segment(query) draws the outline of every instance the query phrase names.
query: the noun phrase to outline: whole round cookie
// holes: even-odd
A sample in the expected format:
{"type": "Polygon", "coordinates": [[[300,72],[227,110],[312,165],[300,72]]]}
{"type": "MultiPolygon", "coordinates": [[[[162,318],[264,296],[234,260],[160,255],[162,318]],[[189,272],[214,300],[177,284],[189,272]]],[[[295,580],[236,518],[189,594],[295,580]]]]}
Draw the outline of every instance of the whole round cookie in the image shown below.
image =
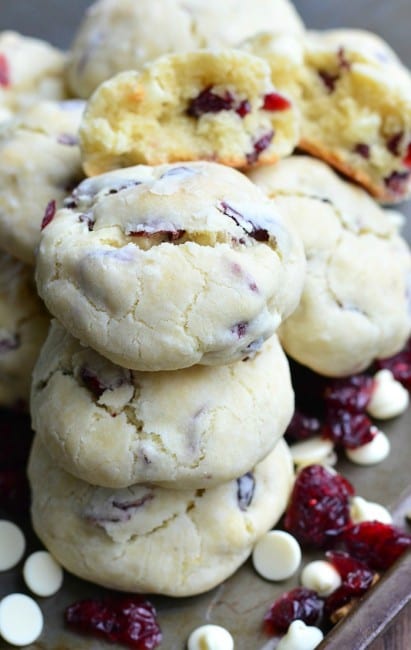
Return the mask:
{"type": "Polygon", "coordinates": [[[275,35],[259,35],[250,39],[242,48],[265,59],[271,67],[273,83],[281,90],[290,94],[301,111],[301,133],[300,148],[324,160],[363,186],[380,201],[390,203],[404,200],[411,192],[411,75],[392,50],[383,40],[374,34],[360,30],[339,30],[308,32],[301,37],[289,36],[287,53],[275,35]]]}
{"type": "Polygon", "coordinates": [[[64,73],[66,61],[66,57],[61,51],[42,40],[25,36],[13,31],[2,31],[0,35],[0,120],[10,117],[14,113],[41,99],[46,99],[56,100],[63,99],[68,95],[65,86],[64,73]]]}
{"type": "Polygon", "coordinates": [[[324,375],[342,376],[356,373],[366,368],[377,358],[389,356],[397,352],[403,347],[411,333],[411,321],[409,292],[411,277],[411,255],[407,243],[399,236],[395,222],[365,191],[339,178],[326,164],[308,157],[293,157],[284,162],[250,174],[251,179],[262,188],[302,237],[307,259],[307,274],[300,304],[279,330],[279,336],[286,352],[301,363],[324,375]]]}
{"type": "Polygon", "coordinates": [[[29,463],[29,477],[32,493],[32,521],[35,532],[54,557],[69,571],[82,578],[109,588],[132,592],[155,593],[178,597],[199,594],[212,588],[226,579],[247,559],[257,539],[275,525],[287,505],[293,481],[292,460],[287,446],[282,439],[267,458],[240,478],[207,490],[173,490],[141,484],[118,490],[92,486],[71,476],[56,466],[36,435],[29,463]]]}
{"type": "Polygon", "coordinates": [[[27,264],[34,264],[43,219],[47,220],[62,203],[64,198],[83,177],[78,144],[78,128],[84,103],[80,101],[55,102],[47,101],[36,103],[2,128],[0,132],[0,186],[2,190],[0,194],[0,247],[27,264]]]}
{"type": "Polygon", "coordinates": [[[139,166],[105,174],[82,182],[62,209],[42,232],[36,273],[39,292],[52,314],[76,337],[112,361],[129,369],[149,370],[175,370],[196,364],[215,365],[228,363],[247,357],[272,335],[281,322],[297,305],[304,280],[305,260],[300,239],[286,228],[280,215],[261,191],[242,174],[230,168],[213,163],[200,162],[153,167],[139,166]]]}
{"type": "Polygon", "coordinates": [[[303,32],[303,24],[290,0],[210,0],[202,3],[196,0],[101,0],[89,8],[74,40],[69,57],[68,81],[75,95],[87,98],[100,83],[122,71],[141,68],[143,64],[167,53],[189,51],[204,47],[234,46],[240,41],[262,30],[298,33],[303,32]]]}
{"type": "Polygon", "coordinates": [[[31,403],[32,425],[57,465],[91,484],[117,488],[143,482],[158,484],[171,488],[207,488],[229,480],[243,473],[269,453],[285,430],[293,414],[294,402],[288,363],[275,335],[266,342],[259,353],[248,360],[229,365],[213,367],[198,365],[181,370],[155,373],[132,371],[116,366],[89,348],[85,348],[54,321],[33,374],[31,403]]]}
{"type": "Polygon", "coordinates": [[[42,345],[46,338],[50,319],[37,295],[35,287],[32,268],[25,265],[5,253],[0,252],[0,406],[13,406],[28,407],[32,370],[42,345]]]}
{"type": "Polygon", "coordinates": [[[300,116],[290,100],[275,89],[271,82],[270,69],[265,61],[251,54],[233,49],[218,50],[200,50],[183,54],[165,55],[146,65],[142,71],[127,71],[119,74],[100,85],[89,100],[80,129],[80,140],[84,170],[89,176],[137,164],[158,164],[198,160],[208,160],[239,168],[271,163],[290,154],[299,140],[300,116]]]}

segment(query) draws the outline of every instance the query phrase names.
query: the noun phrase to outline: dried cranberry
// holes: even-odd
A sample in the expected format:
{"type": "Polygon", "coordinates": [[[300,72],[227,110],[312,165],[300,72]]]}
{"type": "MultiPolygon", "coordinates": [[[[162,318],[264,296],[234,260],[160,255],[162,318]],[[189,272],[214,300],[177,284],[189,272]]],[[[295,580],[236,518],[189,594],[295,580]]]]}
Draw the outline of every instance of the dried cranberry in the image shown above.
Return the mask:
{"type": "Polygon", "coordinates": [[[324,398],[328,408],[343,409],[351,413],[362,413],[366,408],[371,398],[375,386],[375,382],[371,376],[363,374],[349,376],[345,378],[330,379],[324,392],[324,398]]]}
{"type": "Polygon", "coordinates": [[[323,601],[315,591],[302,587],[298,587],[286,593],[274,602],[264,617],[264,627],[266,632],[271,635],[282,634],[286,632],[291,623],[295,620],[302,620],[308,625],[314,625],[318,624],[321,618],[323,610],[323,601]]]}
{"type": "Polygon", "coordinates": [[[404,157],[402,163],[403,161],[404,166],[409,167],[411,167],[411,142],[410,142],[407,147],[406,153],[404,157]]]}
{"type": "Polygon", "coordinates": [[[174,242],[182,238],[186,233],[186,229],[181,229],[176,227],[172,229],[170,228],[161,228],[158,226],[151,226],[148,224],[140,224],[137,226],[133,226],[133,229],[127,231],[126,234],[131,237],[148,237],[146,238],[158,237],[167,242],[174,242]]]}
{"type": "Polygon", "coordinates": [[[248,327],[248,323],[243,321],[238,323],[232,327],[230,331],[234,334],[239,338],[242,338],[247,333],[248,327]]]}
{"type": "Polygon", "coordinates": [[[364,143],[358,143],[354,148],[354,152],[359,155],[365,159],[369,159],[370,157],[370,146],[364,143]]]}
{"type": "Polygon", "coordinates": [[[325,437],[329,438],[337,445],[351,449],[357,448],[371,442],[377,433],[377,429],[368,416],[360,413],[352,413],[346,410],[340,409],[330,409],[326,414],[323,432],[325,437]]]}
{"type": "Polygon", "coordinates": [[[15,350],[19,348],[21,344],[21,338],[19,334],[12,335],[6,336],[0,339],[0,354],[4,354],[10,351],[15,350]]]}
{"type": "Polygon", "coordinates": [[[341,551],[327,551],[326,556],[327,560],[333,565],[340,575],[342,581],[341,586],[325,599],[325,614],[329,617],[332,613],[352,600],[361,596],[370,588],[373,582],[375,573],[362,562],[341,551]]]}
{"type": "Polygon", "coordinates": [[[375,521],[371,522],[368,521],[352,526],[345,531],[342,537],[344,546],[349,554],[362,561],[374,570],[387,570],[407,548],[411,546],[411,536],[398,528],[391,525],[382,523],[375,521]]]}
{"type": "Polygon", "coordinates": [[[236,113],[242,118],[243,118],[248,114],[251,112],[251,105],[249,101],[247,100],[243,100],[235,110],[236,113]]]}
{"type": "Polygon", "coordinates": [[[398,156],[400,153],[400,147],[404,134],[403,130],[391,136],[387,141],[386,144],[387,149],[395,156],[398,156]]]}
{"type": "Polygon", "coordinates": [[[405,347],[398,353],[390,357],[382,359],[378,359],[375,364],[377,369],[387,369],[391,371],[395,379],[401,383],[411,392],[411,339],[409,339],[405,347]]]}
{"type": "Polygon", "coordinates": [[[286,512],[284,524],[286,529],[298,539],[301,543],[320,548],[332,545],[350,523],[349,499],[354,493],[354,488],[345,478],[338,474],[333,474],[321,465],[312,465],[302,469],[296,479],[293,489],[290,502],[286,512]]]}
{"type": "Polygon", "coordinates": [[[248,164],[254,164],[259,158],[262,152],[267,149],[270,145],[274,137],[274,131],[270,131],[262,136],[257,140],[253,142],[253,151],[247,154],[246,157],[248,164]]]}
{"type": "Polygon", "coordinates": [[[332,93],[335,89],[336,82],[339,80],[340,75],[338,74],[332,74],[324,70],[319,70],[318,73],[319,76],[323,82],[329,93],[332,93]]]}
{"type": "Polygon", "coordinates": [[[246,218],[240,213],[226,202],[224,201],[217,205],[217,209],[230,218],[250,236],[258,241],[268,241],[270,235],[267,229],[258,223],[258,218],[246,218]]]}
{"type": "MultiPolygon", "coordinates": [[[[86,223],[89,231],[93,231],[95,223],[95,221],[91,216],[90,214],[81,213],[78,218],[80,223],[86,223]]],[[[66,204],[66,207],[76,207],[74,206],[76,205],[72,206],[66,204]]]]}
{"type": "Polygon", "coordinates": [[[197,118],[206,113],[215,113],[226,110],[232,110],[234,103],[234,97],[228,90],[222,95],[218,95],[211,90],[211,85],[202,91],[197,97],[191,100],[187,109],[187,113],[189,116],[197,118]]]}
{"type": "Polygon", "coordinates": [[[71,134],[67,133],[63,133],[58,136],[57,140],[59,144],[70,146],[75,146],[79,144],[79,140],[78,136],[71,134]]]}
{"type": "Polygon", "coordinates": [[[408,183],[409,183],[411,172],[407,171],[402,172],[394,171],[388,177],[384,178],[384,182],[387,188],[393,193],[398,195],[402,195],[406,193],[408,183]]]}
{"type": "Polygon", "coordinates": [[[80,371],[80,377],[82,381],[88,390],[98,399],[105,391],[107,387],[99,378],[93,370],[86,367],[83,367],[80,371]]]}
{"type": "Polygon", "coordinates": [[[255,485],[255,480],[254,476],[250,471],[237,479],[237,499],[240,510],[244,511],[248,508],[252,501],[254,493],[255,485]]]}
{"type": "Polygon", "coordinates": [[[351,69],[351,63],[347,58],[345,49],[342,47],[340,47],[337,52],[337,59],[339,67],[348,71],[349,70],[351,69]]]}
{"type": "Polygon", "coordinates": [[[53,219],[55,215],[56,211],[56,202],[55,200],[51,200],[47,205],[45,211],[41,224],[41,230],[43,230],[53,219]]]}
{"type": "Polygon", "coordinates": [[[290,109],[292,105],[290,101],[287,98],[280,94],[275,92],[265,94],[264,98],[263,107],[262,105],[263,110],[272,111],[272,112],[283,111],[290,109]]]}
{"type": "Polygon", "coordinates": [[[298,410],[297,409],[294,413],[292,418],[285,433],[286,440],[290,443],[307,439],[321,433],[322,425],[319,419],[308,415],[298,410]]]}
{"type": "Polygon", "coordinates": [[[156,618],[156,610],[150,602],[137,595],[110,597],[100,600],[87,600],[79,601],[68,607],[65,612],[65,622],[73,630],[110,641],[120,643],[134,650],[153,650],[162,642],[162,634],[156,618]]]}
{"type": "Polygon", "coordinates": [[[10,86],[10,72],[8,60],[4,54],[0,53],[0,86],[6,87],[10,86]]]}

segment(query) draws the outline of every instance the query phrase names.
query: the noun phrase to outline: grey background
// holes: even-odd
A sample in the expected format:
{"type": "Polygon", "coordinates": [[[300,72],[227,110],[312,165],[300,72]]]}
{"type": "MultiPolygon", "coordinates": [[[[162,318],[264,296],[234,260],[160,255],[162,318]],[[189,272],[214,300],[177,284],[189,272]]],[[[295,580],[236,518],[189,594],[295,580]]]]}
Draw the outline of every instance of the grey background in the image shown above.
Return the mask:
{"type": "MultiPolygon", "coordinates": [[[[397,52],[405,63],[411,68],[411,0],[295,0],[294,3],[308,27],[314,29],[352,27],[372,30],[382,36],[397,52]]],[[[93,3],[89,0],[0,0],[0,30],[14,29],[27,35],[31,35],[46,39],[52,43],[63,48],[68,48],[86,8],[93,3]]],[[[411,201],[406,205],[400,207],[409,218],[405,230],[406,237],[411,242],[411,201]]]]}
{"type": "MultiPolygon", "coordinates": [[[[375,31],[385,38],[396,50],[404,61],[411,67],[411,38],[410,34],[411,14],[411,0],[295,0],[295,5],[309,28],[356,27],[375,31]]],[[[45,38],[57,45],[68,48],[74,31],[78,25],[85,8],[92,4],[89,0],[0,0],[0,29],[17,29],[29,35],[34,35],[45,38]]]]}

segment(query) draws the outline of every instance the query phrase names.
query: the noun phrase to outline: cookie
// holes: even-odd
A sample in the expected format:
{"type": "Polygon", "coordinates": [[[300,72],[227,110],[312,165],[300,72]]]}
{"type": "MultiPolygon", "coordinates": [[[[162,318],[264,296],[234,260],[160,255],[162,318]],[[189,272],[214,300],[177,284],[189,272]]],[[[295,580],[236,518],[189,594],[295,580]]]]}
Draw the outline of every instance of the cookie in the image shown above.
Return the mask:
{"type": "Polygon", "coordinates": [[[25,36],[13,31],[2,31],[0,35],[0,121],[11,116],[16,112],[41,99],[62,100],[67,96],[64,78],[64,72],[66,57],[61,51],[42,40],[25,36]]]}
{"type": "Polygon", "coordinates": [[[298,196],[318,199],[332,204],[340,213],[343,219],[354,226],[356,221],[359,229],[365,217],[366,223],[373,222],[378,229],[382,228],[382,234],[387,229],[385,216],[381,222],[382,215],[389,216],[393,224],[399,230],[401,226],[401,214],[395,210],[384,210],[364,189],[353,183],[343,179],[326,163],[316,158],[305,155],[295,155],[281,161],[277,166],[269,165],[247,172],[247,176],[270,198],[280,196],[298,196]]]}
{"type": "Polygon", "coordinates": [[[89,8],[74,40],[69,57],[68,81],[75,96],[87,98],[100,83],[122,71],[141,68],[143,64],[164,54],[186,52],[205,47],[234,46],[240,41],[262,30],[302,33],[304,28],[301,20],[291,2],[287,0],[233,0],[200,2],[193,0],[101,0],[89,8]]]}
{"type": "Polygon", "coordinates": [[[411,255],[407,244],[398,234],[397,225],[365,191],[339,178],[325,163],[306,157],[293,157],[276,165],[249,175],[272,199],[275,207],[289,220],[302,238],[307,259],[307,273],[300,305],[280,328],[279,335],[285,350],[291,357],[321,374],[331,376],[341,376],[354,374],[366,368],[377,358],[391,356],[404,346],[411,332],[410,286],[411,278],[411,255]]]}
{"type": "Polygon", "coordinates": [[[242,174],[228,167],[208,162],[153,167],[139,166],[113,172],[83,181],[42,233],[36,272],[38,289],[51,313],[78,339],[115,363],[126,368],[146,371],[175,370],[196,364],[215,365],[230,363],[249,356],[274,332],[281,322],[297,306],[304,279],[305,261],[300,239],[284,226],[282,218],[261,191],[242,174]]]}
{"type": "Polygon", "coordinates": [[[116,366],[89,348],[84,348],[55,321],[34,371],[31,402],[32,424],[56,464],[77,477],[95,485],[118,488],[136,483],[147,482],[178,489],[211,487],[236,477],[264,458],[272,449],[285,430],[293,413],[294,401],[287,360],[275,335],[267,341],[260,352],[252,359],[225,366],[212,367],[199,365],[183,370],[155,373],[132,371],[116,366]]]}
{"type": "Polygon", "coordinates": [[[84,103],[80,101],[55,102],[47,101],[36,103],[2,128],[0,132],[0,186],[3,190],[0,194],[0,246],[12,255],[20,259],[27,264],[34,265],[36,249],[40,238],[40,229],[45,213],[49,214],[62,205],[62,201],[83,176],[78,143],[78,128],[84,103]]]}
{"type": "Polygon", "coordinates": [[[229,49],[218,51],[202,50],[185,54],[167,54],[144,67],[143,71],[125,71],[101,84],[89,101],[81,124],[80,137],[84,169],[89,176],[137,164],[157,164],[199,160],[209,160],[238,168],[271,163],[291,153],[299,139],[299,116],[291,101],[272,86],[269,66],[262,59],[238,50],[229,49]]]}
{"type": "Polygon", "coordinates": [[[109,588],[132,592],[156,593],[179,597],[199,594],[212,588],[226,579],[247,559],[257,539],[275,524],[285,509],[293,481],[292,461],[286,444],[282,439],[268,457],[240,478],[207,490],[172,490],[141,484],[118,490],[94,487],[69,475],[57,467],[36,436],[29,464],[29,476],[32,492],[32,519],[35,532],[56,560],[69,571],[82,578],[109,588]]]}
{"type": "Polygon", "coordinates": [[[275,45],[276,38],[267,36],[253,39],[246,46],[246,50],[266,59],[271,66],[273,83],[292,95],[302,114],[300,148],[326,161],[334,167],[365,187],[375,198],[386,203],[395,203],[408,197],[411,192],[411,75],[388,45],[376,35],[358,30],[332,30],[323,32],[310,32],[300,39],[289,37],[289,51],[293,52],[288,64],[287,81],[285,73],[280,70],[283,59],[278,53],[280,48],[275,45]]]}
{"type": "Polygon", "coordinates": [[[0,406],[12,407],[16,406],[27,408],[29,400],[31,377],[32,370],[42,345],[46,339],[49,323],[49,317],[36,293],[33,276],[32,268],[25,265],[5,253],[0,253],[0,406]]]}

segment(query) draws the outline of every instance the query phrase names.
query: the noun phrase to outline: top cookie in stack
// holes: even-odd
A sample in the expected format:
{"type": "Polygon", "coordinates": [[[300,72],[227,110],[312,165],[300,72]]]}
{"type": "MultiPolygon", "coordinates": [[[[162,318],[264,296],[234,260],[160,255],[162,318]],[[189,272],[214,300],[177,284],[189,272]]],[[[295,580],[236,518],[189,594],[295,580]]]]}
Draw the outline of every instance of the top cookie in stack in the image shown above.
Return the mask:
{"type": "Polygon", "coordinates": [[[269,200],[245,176],[229,168],[206,162],[153,167],[136,167],[106,174],[83,182],[43,231],[38,255],[37,278],[39,292],[51,313],[76,337],[114,362],[126,367],[145,371],[174,370],[200,363],[208,365],[230,363],[254,353],[298,304],[304,274],[304,258],[300,240],[289,231],[269,200]]]}

